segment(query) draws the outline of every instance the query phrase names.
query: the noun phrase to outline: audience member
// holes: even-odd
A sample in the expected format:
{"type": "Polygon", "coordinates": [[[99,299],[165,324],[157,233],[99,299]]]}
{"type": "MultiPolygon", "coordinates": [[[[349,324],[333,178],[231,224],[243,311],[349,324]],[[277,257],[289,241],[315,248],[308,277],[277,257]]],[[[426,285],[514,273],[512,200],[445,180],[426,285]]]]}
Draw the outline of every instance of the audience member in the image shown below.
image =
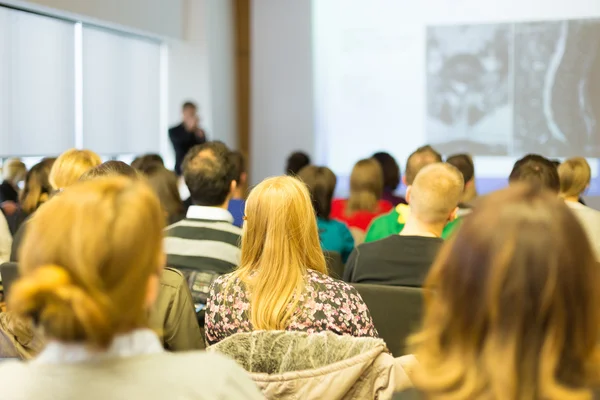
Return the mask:
{"type": "Polygon", "coordinates": [[[242,228],[244,214],[247,185],[247,169],[245,157],[240,151],[233,151],[229,154],[230,158],[233,178],[236,182],[236,186],[232,194],[232,198],[230,200],[228,209],[234,218],[234,225],[242,228]]]}
{"type": "Polygon", "coordinates": [[[43,330],[48,340],[46,347],[32,362],[26,363],[8,361],[0,365],[3,399],[76,399],[137,398],[156,399],[190,397],[202,399],[217,398],[261,398],[260,393],[241,368],[234,363],[216,355],[194,352],[183,354],[165,353],[155,333],[148,329],[148,312],[157,297],[158,282],[164,263],[161,240],[164,221],[160,205],[154,193],[144,184],[124,178],[104,178],[78,184],[68,189],[41,208],[30,222],[20,255],[22,277],[12,288],[9,304],[14,313],[22,318],[32,318],[43,330]]]}
{"type": "Polygon", "coordinates": [[[196,303],[205,303],[210,283],[219,275],[231,272],[239,264],[240,256],[239,242],[242,230],[233,224],[233,217],[228,210],[228,204],[236,184],[232,178],[229,154],[229,150],[222,142],[209,142],[192,148],[185,158],[183,165],[184,178],[190,192],[193,205],[189,207],[186,218],[167,228],[164,246],[167,254],[167,265],[182,270],[198,290],[193,293],[196,303]]]}
{"type": "Polygon", "coordinates": [[[185,102],[182,107],[182,123],[169,129],[169,137],[175,153],[175,164],[174,168],[175,172],[179,177],[182,173],[182,167],[186,154],[195,146],[205,143],[207,139],[205,131],[199,127],[200,119],[197,113],[198,109],[195,103],[189,102],[185,102]]]}
{"type": "MultiPolygon", "coordinates": [[[[369,227],[365,238],[365,242],[370,242],[382,239],[401,232],[410,213],[410,208],[408,205],[400,204],[386,214],[374,219],[369,227]]],[[[420,170],[428,165],[442,161],[441,155],[430,146],[426,145],[419,148],[409,156],[402,180],[407,187],[413,184],[415,178],[420,170]]],[[[446,225],[442,234],[442,238],[448,238],[459,223],[460,219],[456,219],[446,225]]]]}
{"type": "Polygon", "coordinates": [[[379,162],[383,172],[384,180],[384,186],[382,199],[391,203],[394,207],[400,204],[407,204],[406,200],[401,196],[396,195],[395,192],[400,184],[401,180],[401,173],[400,168],[393,156],[386,152],[377,152],[371,157],[379,162]]]}
{"type": "Polygon", "coordinates": [[[144,172],[150,185],[158,196],[166,216],[167,224],[171,225],[185,218],[184,207],[178,188],[178,182],[177,175],[159,164],[155,164],[152,166],[146,166],[144,172]]]}
{"type": "Polygon", "coordinates": [[[356,228],[362,231],[365,231],[373,219],[379,215],[390,211],[393,207],[391,203],[381,199],[383,191],[383,173],[381,167],[377,161],[373,159],[364,159],[357,162],[352,170],[350,178],[350,192],[348,200],[337,199],[332,202],[331,213],[331,217],[344,222],[351,228],[356,228]]]}
{"type": "Polygon", "coordinates": [[[457,168],[462,174],[464,182],[464,191],[459,204],[459,209],[457,215],[458,217],[463,216],[469,213],[477,196],[475,177],[474,163],[470,154],[457,154],[448,157],[446,162],[457,168]]]}
{"type": "Polygon", "coordinates": [[[567,205],[575,214],[586,231],[591,244],[595,252],[596,257],[600,262],[600,212],[584,205],[579,202],[579,198],[584,191],[588,188],[591,180],[591,169],[585,158],[579,157],[566,160],[558,167],[558,171],[560,180],[560,195],[565,201],[567,205]]]}
{"type": "Polygon", "coordinates": [[[293,153],[288,157],[286,165],[285,171],[287,175],[296,175],[303,168],[311,163],[310,157],[306,153],[299,151],[293,153]]]}
{"type": "Polygon", "coordinates": [[[463,193],[464,183],[461,173],[452,165],[445,163],[434,163],[423,168],[417,175],[412,185],[408,187],[407,198],[410,204],[411,211],[401,232],[378,241],[362,244],[355,249],[346,266],[344,273],[344,281],[351,282],[403,286],[421,287],[428,272],[443,242],[441,236],[446,223],[454,219],[459,201],[463,193]]]}
{"type": "Polygon", "coordinates": [[[312,200],[313,207],[316,214],[319,237],[323,250],[335,252],[340,254],[344,263],[354,248],[354,240],[347,226],[343,223],[330,218],[331,204],[336,184],[337,179],[334,173],[328,167],[319,167],[310,165],[299,171],[298,177],[308,186],[312,200]]]}
{"type": "Polygon", "coordinates": [[[164,161],[162,157],[158,154],[154,154],[150,153],[137,157],[132,161],[131,166],[137,170],[145,173],[148,168],[152,168],[156,165],[161,165],[159,166],[165,167],[164,161]]]}
{"type": "Polygon", "coordinates": [[[60,191],[79,181],[82,175],[89,170],[102,164],[100,156],[89,150],[84,150],[70,149],[60,155],[53,164],[49,177],[49,181],[54,191],[60,191]]]}
{"type": "Polygon", "coordinates": [[[573,399],[598,398],[600,315],[597,308],[600,301],[600,271],[584,231],[571,211],[557,196],[542,189],[541,185],[514,184],[510,187],[483,198],[450,241],[442,249],[426,281],[426,306],[422,329],[410,339],[418,365],[413,366],[411,377],[418,393],[403,393],[397,399],[573,399]]]}
{"type": "Polygon", "coordinates": [[[0,212],[0,264],[10,261],[11,255],[11,250],[13,239],[10,230],[8,222],[4,215],[0,212]]]}
{"type": "MultiPolygon", "coordinates": [[[[157,298],[149,316],[149,326],[160,335],[164,348],[171,351],[182,351],[200,349],[204,349],[204,343],[197,320],[192,297],[187,282],[184,277],[179,271],[169,268],[165,268],[160,277],[160,286],[157,298]]],[[[124,177],[136,180],[142,177],[139,171],[121,161],[108,161],[85,173],[80,180],[85,181],[103,177],[124,177]]],[[[173,172],[155,164],[155,168],[160,168],[175,177],[173,172]]]]}
{"type": "Polygon", "coordinates": [[[2,169],[3,181],[0,185],[0,203],[11,202],[18,203],[20,190],[18,186],[20,182],[24,181],[27,173],[27,169],[24,163],[18,159],[9,159],[4,165],[2,169]]]}
{"type": "Polygon", "coordinates": [[[542,156],[535,154],[529,154],[517,161],[514,166],[509,177],[510,184],[517,182],[524,182],[529,184],[538,186],[558,194],[560,190],[560,181],[556,165],[548,159],[542,156]]]}
{"type": "Polygon", "coordinates": [[[233,273],[218,278],[211,287],[206,314],[206,336],[208,344],[214,344],[236,333],[258,330],[284,330],[313,332],[330,331],[339,334],[376,337],[377,333],[367,307],[358,293],[353,287],[329,277],[327,273],[325,258],[318,239],[318,231],[309,192],[301,181],[292,177],[286,176],[267,179],[253,189],[247,201],[240,267],[233,273]]]}

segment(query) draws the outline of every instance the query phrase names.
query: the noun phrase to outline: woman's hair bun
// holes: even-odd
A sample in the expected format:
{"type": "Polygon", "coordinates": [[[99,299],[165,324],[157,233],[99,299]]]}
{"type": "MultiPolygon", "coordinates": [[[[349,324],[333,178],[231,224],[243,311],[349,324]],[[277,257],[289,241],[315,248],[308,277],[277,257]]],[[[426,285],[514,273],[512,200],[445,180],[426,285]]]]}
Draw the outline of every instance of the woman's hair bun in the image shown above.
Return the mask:
{"type": "Polygon", "coordinates": [[[45,265],[36,268],[15,283],[8,300],[11,311],[24,316],[32,317],[36,323],[44,328],[46,334],[58,340],[70,342],[85,341],[98,347],[104,348],[109,345],[115,334],[109,311],[110,303],[107,297],[99,293],[90,292],[74,282],[69,273],[62,267],[55,265],[45,265]]]}

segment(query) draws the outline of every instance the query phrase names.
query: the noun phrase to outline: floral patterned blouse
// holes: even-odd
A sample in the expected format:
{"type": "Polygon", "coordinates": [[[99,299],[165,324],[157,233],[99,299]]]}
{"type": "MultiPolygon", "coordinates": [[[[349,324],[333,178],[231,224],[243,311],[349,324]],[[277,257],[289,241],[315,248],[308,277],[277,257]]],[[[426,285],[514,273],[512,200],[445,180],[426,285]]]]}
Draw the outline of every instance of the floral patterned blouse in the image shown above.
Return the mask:
{"type": "MultiPolygon", "coordinates": [[[[309,270],[304,292],[301,296],[296,311],[291,318],[287,330],[294,331],[314,332],[329,331],[342,335],[349,335],[357,337],[378,337],[378,333],[374,325],[368,308],[355,288],[345,283],[313,270],[309,270]]],[[[209,345],[214,344],[236,333],[243,332],[249,332],[253,330],[250,320],[250,305],[249,294],[239,279],[232,283],[227,296],[222,292],[233,276],[225,275],[218,278],[211,286],[206,310],[205,323],[206,338],[209,345]]]]}

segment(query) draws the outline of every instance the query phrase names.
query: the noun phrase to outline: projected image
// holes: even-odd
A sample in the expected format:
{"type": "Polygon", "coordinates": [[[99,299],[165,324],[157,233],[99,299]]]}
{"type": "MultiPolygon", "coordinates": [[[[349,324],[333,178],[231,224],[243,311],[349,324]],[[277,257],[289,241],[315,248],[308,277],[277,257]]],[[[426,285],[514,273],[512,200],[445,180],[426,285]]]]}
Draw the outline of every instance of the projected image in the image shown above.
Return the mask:
{"type": "Polygon", "coordinates": [[[545,154],[551,156],[600,156],[599,138],[600,106],[600,20],[574,20],[569,21],[525,23],[515,24],[515,41],[514,108],[515,117],[514,132],[514,151],[518,153],[536,152],[542,149],[545,154]]]}
{"type": "Polygon", "coordinates": [[[600,20],[572,20],[528,23],[468,25],[429,27],[427,34],[427,139],[445,154],[465,151],[480,155],[515,155],[531,152],[541,152],[548,156],[561,157],[575,155],[600,156],[600,20]]]}
{"type": "Polygon", "coordinates": [[[512,108],[509,102],[510,26],[504,24],[463,26],[433,27],[428,30],[427,57],[427,123],[428,141],[435,144],[438,149],[446,154],[464,151],[484,155],[507,155],[512,133],[512,108]]]}

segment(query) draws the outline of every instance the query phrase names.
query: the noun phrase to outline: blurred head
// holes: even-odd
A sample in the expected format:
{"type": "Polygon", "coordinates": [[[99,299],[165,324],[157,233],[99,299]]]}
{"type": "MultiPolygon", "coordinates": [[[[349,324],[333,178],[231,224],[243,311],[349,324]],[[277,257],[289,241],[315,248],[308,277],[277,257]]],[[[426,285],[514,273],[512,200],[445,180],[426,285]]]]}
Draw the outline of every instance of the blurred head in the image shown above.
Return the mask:
{"type": "Polygon", "coordinates": [[[102,163],[100,156],[89,150],[84,150],[70,149],[60,155],[53,164],[49,179],[53,189],[58,190],[63,189],[77,182],[84,173],[102,163]]]}
{"type": "Polygon", "coordinates": [[[407,190],[407,199],[410,205],[411,214],[420,221],[427,224],[444,224],[449,220],[453,220],[457,210],[457,206],[461,198],[464,187],[464,183],[462,175],[458,169],[447,163],[436,163],[424,167],[417,175],[413,183],[407,190]]]}
{"type": "Polygon", "coordinates": [[[21,208],[25,213],[30,214],[37,210],[39,206],[49,199],[49,197],[52,192],[52,188],[49,181],[49,176],[52,166],[51,162],[42,161],[31,168],[27,173],[23,190],[20,196],[20,200],[21,208]]]}
{"type": "Polygon", "coordinates": [[[198,110],[196,104],[188,101],[183,104],[182,109],[182,117],[184,126],[188,131],[192,131],[198,128],[199,124],[199,118],[197,112],[198,110]]]}
{"type": "Polygon", "coordinates": [[[287,175],[296,175],[301,169],[310,164],[311,161],[309,156],[306,153],[298,151],[293,153],[288,157],[285,170],[287,175]]]}
{"type": "Polygon", "coordinates": [[[94,179],[99,177],[118,176],[128,177],[134,179],[140,178],[141,174],[137,170],[125,163],[120,161],[112,160],[103,163],[96,167],[89,170],[81,176],[80,181],[86,181],[94,179]]]}
{"type": "Polygon", "coordinates": [[[155,167],[147,169],[146,174],[147,179],[150,186],[158,197],[165,212],[169,216],[177,216],[183,214],[184,209],[179,190],[177,177],[174,172],[155,164],[155,167]]]}
{"type": "Polygon", "coordinates": [[[27,169],[24,163],[19,159],[14,158],[9,160],[3,165],[2,171],[3,179],[11,183],[16,186],[17,184],[25,179],[27,173],[27,169]]]}
{"type": "Polygon", "coordinates": [[[446,162],[459,170],[463,177],[465,184],[473,181],[475,177],[474,164],[472,158],[469,154],[458,154],[447,157],[446,162]]]}
{"type": "Polygon", "coordinates": [[[560,189],[560,182],[557,169],[554,163],[548,159],[542,156],[534,154],[529,154],[516,162],[509,177],[509,181],[511,184],[517,182],[523,182],[532,185],[539,186],[558,194],[560,189]]]}
{"type": "Polygon", "coordinates": [[[235,188],[235,182],[233,179],[232,169],[227,146],[221,142],[207,142],[207,143],[193,147],[187,154],[183,162],[183,176],[190,193],[192,201],[195,205],[206,206],[221,206],[228,202],[231,193],[235,188]]]}
{"type": "Polygon", "coordinates": [[[31,318],[42,327],[47,338],[67,343],[84,343],[95,348],[107,348],[116,335],[147,326],[147,314],[156,296],[158,281],[164,262],[162,247],[164,220],[158,200],[150,188],[142,182],[120,177],[96,179],[74,185],[40,209],[28,225],[20,251],[20,280],[14,284],[9,301],[12,312],[31,318]]]}
{"type": "Polygon", "coordinates": [[[357,162],[353,167],[350,178],[350,194],[348,199],[346,213],[350,215],[358,211],[364,211],[375,212],[378,208],[378,204],[383,192],[383,172],[378,162],[373,159],[364,159],[357,162]]]}
{"type": "Polygon", "coordinates": [[[241,260],[240,267],[235,273],[251,290],[251,319],[254,329],[263,330],[285,329],[304,288],[304,277],[308,269],[326,273],[326,264],[320,245],[316,220],[308,190],[303,182],[293,177],[283,176],[266,179],[252,190],[246,202],[245,214],[247,218],[244,224],[241,247],[241,260]]]}
{"type": "Polygon", "coordinates": [[[142,172],[149,168],[153,168],[156,164],[165,167],[163,158],[157,154],[147,154],[142,156],[135,158],[131,164],[132,167],[142,172]]]}
{"type": "Polygon", "coordinates": [[[318,217],[328,221],[331,209],[331,204],[337,180],[335,174],[328,168],[309,165],[305,167],[298,173],[298,177],[307,185],[311,196],[313,207],[318,217]]]}
{"type": "Polygon", "coordinates": [[[585,232],[570,209],[552,193],[544,190],[538,185],[516,184],[485,197],[442,249],[426,280],[426,305],[422,330],[411,339],[420,367],[413,377],[415,384],[433,398],[580,399],[582,393],[575,391],[597,383],[599,360],[598,355],[600,284],[600,272],[585,232]]]}
{"type": "Polygon", "coordinates": [[[581,157],[577,157],[566,160],[558,166],[558,171],[560,182],[560,196],[564,198],[575,197],[579,197],[589,186],[591,179],[591,169],[585,158],[581,157]]]}
{"type": "Polygon", "coordinates": [[[396,190],[396,189],[400,183],[401,177],[400,168],[398,164],[394,158],[389,153],[385,152],[378,152],[371,157],[376,160],[380,165],[382,169],[384,178],[384,189],[392,191],[396,190]]]}
{"type": "Polygon", "coordinates": [[[426,166],[438,162],[442,162],[442,158],[440,154],[435,151],[432,147],[427,145],[419,148],[408,157],[404,176],[403,178],[405,185],[409,186],[412,185],[415,178],[420,170],[426,166]]]}
{"type": "Polygon", "coordinates": [[[236,183],[238,188],[242,189],[246,189],[247,179],[247,172],[246,159],[241,151],[231,151],[229,155],[232,172],[232,176],[236,183]]]}

